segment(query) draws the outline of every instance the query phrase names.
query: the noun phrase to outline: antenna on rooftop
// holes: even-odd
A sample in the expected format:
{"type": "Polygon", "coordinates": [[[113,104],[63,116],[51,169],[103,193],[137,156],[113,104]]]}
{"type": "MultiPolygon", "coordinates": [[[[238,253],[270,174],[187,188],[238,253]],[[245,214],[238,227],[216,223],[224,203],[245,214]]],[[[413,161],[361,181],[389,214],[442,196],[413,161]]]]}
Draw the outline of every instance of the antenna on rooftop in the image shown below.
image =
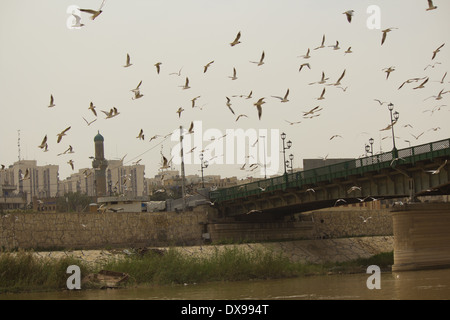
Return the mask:
{"type": "Polygon", "coordinates": [[[21,160],[21,156],[20,143],[20,130],[18,130],[18,158],[19,162],[21,160]]]}

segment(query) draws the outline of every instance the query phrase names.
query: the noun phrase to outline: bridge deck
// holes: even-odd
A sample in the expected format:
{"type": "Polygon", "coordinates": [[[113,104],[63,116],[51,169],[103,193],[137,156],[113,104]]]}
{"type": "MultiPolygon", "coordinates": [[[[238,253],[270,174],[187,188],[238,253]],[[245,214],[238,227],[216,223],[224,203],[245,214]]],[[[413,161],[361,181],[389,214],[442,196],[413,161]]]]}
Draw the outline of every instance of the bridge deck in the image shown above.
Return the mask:
{"type": "Polygon", "coordinates": [[[323,182],[329,182],[335,179],[342,178],[346,178],[353,175],[362,175],[369,172],[378,172],[383,169],[392,168],[399,164],[403,165],[407,164],[414,165],[417,161],[432,160],[439,157],[450,157],[450,138],[425,144],[397,150],[397,154],[393,151],[367,157],[356,159],[322,167],[288,174],[228,188],[221,189],[210,192],[210,198],[217,203],[244,198],[249,196],[261,194],[262,192],[282,190],[289,188],[303,188],[323,182]]]}

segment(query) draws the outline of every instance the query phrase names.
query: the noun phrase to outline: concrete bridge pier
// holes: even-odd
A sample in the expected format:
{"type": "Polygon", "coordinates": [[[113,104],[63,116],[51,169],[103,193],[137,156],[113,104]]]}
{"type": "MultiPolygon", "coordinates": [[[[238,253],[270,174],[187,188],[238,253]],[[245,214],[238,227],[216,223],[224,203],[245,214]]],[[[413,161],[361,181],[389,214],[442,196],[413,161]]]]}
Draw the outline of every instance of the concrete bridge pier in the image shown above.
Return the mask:
{"type": "Polygon", "coordinates": [[[450,268],[450,203],[412,203],[393,207],[392,211],[394,242],[394,264],[391,271],[407,271],[429,269],[450,268]]]}

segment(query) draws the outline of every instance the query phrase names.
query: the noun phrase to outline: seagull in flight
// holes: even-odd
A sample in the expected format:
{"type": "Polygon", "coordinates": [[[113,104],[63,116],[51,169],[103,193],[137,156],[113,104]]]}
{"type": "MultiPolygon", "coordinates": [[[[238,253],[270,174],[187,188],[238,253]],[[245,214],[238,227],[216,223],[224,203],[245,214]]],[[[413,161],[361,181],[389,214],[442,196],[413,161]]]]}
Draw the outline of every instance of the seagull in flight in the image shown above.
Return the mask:
{"type": "Polygon", "coordinates": [[[184,86],[179,86],[183,88],[183,90],[191,88],[189,86],[189,81],[188,77],[186,77],[185,84],[184,86]]]}
{"type": "Polygon", "coordinates": [[[157,62],[157,63],[153,65],[156,67],[157,73],[158,75],[160,72],[160,67],[162,63],[161,62],[157,62]]]}
{"type": "Polygon", "coordinates": [[[99,9],[98,10],[86,9],[80,9],[80,11],[88,13],[92,15],[91,18],[93,21],[97,17],[103,12],[102,9],[106,1],[107,0],[103,0],[101,5],[99,9]]]}
{"type": "Polygon", "coordinates": [[[42,141],[40,145],[38,147],[42,149],[44,149],[47,144],[47,136],[46,134],[42,141]]]}
{"type": "Polygon", "coordinates": [[[212,63],[214,63],[214,61],[210,61],[209,63],[204,66],[204,72],[205,74],[207,70],[212,63]]]}
{"type": "Polygon", "coordinates": [[[289,94],[289,89],[287,89],[287,90],[284,97],[274,96],[272,96],[272,97],[280,99],[280,100],[282,103],[290,101],[287,98],[289,94]]]}
{"type": "Polygon", "coordinates": [[[232,40],[234,41],[230,43],[230,46],[234,46],[242,42],[239,41],[239,40],[241,36],[241,32],[239,31],[234,40],[232,40]]]}
{"type": "Polygon", "coordinates": [[[181,76],[181,71],[183,68],[184,67],[180,68],[178,72],[169,73],[169,75],[174,75],[181,76]]]}
{"type": "Polygon", "coordinates": [[[139,89],[142,83],[142,80],[141,80],[135,89],[131,89],[130,91],[135,92],[139,92],[139,89]]]}
{"type": "Polygon", "coordinates": [[[332,85],[336,86],[341,85],[340,81],[342,80],[346,72],[346,69],[345,69],[342,74],[336,82],[337,83],[332,84],[328,84],[328,86],[332,85]]]}
{"type": "Polygon", "coordinates": [[[309,68],[307,69],[311,69],[310,64],[308,63],[304,63],[300,65],[299,72],[303,69],[302,68],[306,66],[307,67],[309,68]]]}
{"type": "Polygon", "coordinates": [[[428,8],[425,10],[428,11],[437,9],[437,6],[434,5],[432,0],[428,0],[428,8]]]}
{"type": "Polygon", "coordinates": [[[307,59],[311,58],[310,54],[310,50],[308,47],[307,53],[305,55],[299,56],[297,57],[304,57],[302,58],[307,59]]]}
{"type": "Polygon", "coordinates": [[[97,116],[97,111],[96,113],[95,107],[93,103],[94,102],[90,102],[90,105],[88,109],[92,111],[95,116],[97,116]]]}
{"type": "Polygon", "coordinates": [[[130,63],[130,56],[127,52],[127,56],[126,63],[123,67],[129,67],[134,64],[130,63]]]}
{"type": "Polygon", "coordinates": [[[71,24],[71,28],[74,28],[78,29],[84,26],[85,26],[85,25],[81,23],[81,17],[78,15],[74,13],[72,13],[72,15],[75,19],[75,22],[72,26],[71,24]]]}
{"type": "Polygon", "coordinates": [[[387,76],[386,74],[386,81],[389,77],[391,72],[395,71],[395,67],[392,67],[392,66],[388,68],[384,68],[383,71],[386,72],[387,76]]]}
{"type": "Polygon", "coordinates": [[[265,52],[263,51],[260,59],[259,62],[251,61],[249,62],[257,64],[257,66],[260,66],[264,64],[264,61],[263,61],[265,57],[265,52]]]}
{"type": "Polygon", "coordinates": [[[265,97],[261,98],[256,102],[253,104],[257,107],[258,113],[258,117],[260,121],[262,114],[262,104],[263,104],[266,102],[262,100],[266,99],[264,98],[265,97]]]}
{"type": "Polygon", "coordinates": [[[318,98],[317,99],[317,100],[321,100],[325,99],[324,95],[325,95],[326,88],[323,88],[323,90],[320,97],[318,98]]]}
{"type": "Polygon", "coordinates": [[[320,46],[315,48],[314,50],[318,50],[318,49],[326,47],[324,46],[325,40],[325,33],[322,38],[322,41],[320,46]]]}
{"type": "Polygon", "coordinates": [[[54,98],[52,94],[51,93],[50,102],[50,103],[48,107],[50,108],[55,106],[54,102],[54,98]]]}
{"type": "Polygon", "coordinates": [[[226,97],[227,101],[226,104],[227,106],[233,114],[234,116],[235,114],[235,113],[233,109],[231,107],[231,101],[229,97],[226,97]]]}
{"type": "Polygon", "coordinates": [[[140,131],[137,137],[135,138],[142,140],[144,140],[144,134],[143,129],[140,129],[140,131]]]}
{"type": "Polygon", "coordinates": [[[73,160],[69,160],[67,163],[71,166],[72,170],[74,170],[74,161],[73,160]]]}
{"type": "Polygon", "coordinates": [[[233,75],[228,77],[232,79],[232,80],[236,80],[237,78],[236,74],[236,70],[237,69],[233,68],[233,75]]]}
{"type": "Polygon", "coordinates": [[[340,49],[339,44],[339,40],[338,42],[337,40],[335,45],[328,46],[331,47],[333,47],[333,50],[339,50],[340,49]]]}
{"type": "Polygon", "coordinates": [[[383,45],[386,39],[387,35],[387,33],[392,31],[394,29],[398,29],[396,28],[391,28],[393,27],[382,30],[382,34],[383,32],[382,36],[381,45],[383,45]]]}
{"type": "Polygon", "coordinates": [[[424,85],[428,82],[429,78],[428,77],[424,80],[426,81],[424,81],[418,86],[412,89],[419,89],[424,88],[424,85]]]}
{"type": "Polygon", "coordinates": [[[61,141],[62,137],[66,135],[66,132],[71,128],[70,126],[68,127],[59,133],[57,135],[57,143],[59,143],[61,141]]]}
{"type": "Polygon", "coordinates": [[[367,218],[362,217],[361,215],[360,218],[364,221],[362,222],[367,223],[368,220],[372,218],[371,216],[367,218]]]}
{"type": "Polygon", "coordinates": [[[286,120],[284,120],[287,122],[291,125],[298,124],[302,122],[300,121],[293,122],[286,120]]]}
{"type": "Polygon", "coordinates": [[[97,118],[91,121],[90,122],[83,117],[82,117],[87,124],[88,126],[97,120],[97,118]]]}
{"type": "Polygon", "coordinates": [[[432,59],[433,61],[436,56],[439,51],[440,53],[440,49],[445,45],[445,43],[443,44],[437,48],[437,49],[433,51],[432,59]]]}
{"type": "Polygon", "coordinates": [[[433,174],[433,175],[438,174],[439,174],[441,169],[444,168],[447,163],[448,160],[446,159],[443,164],[439,166],[436,170],[429,170],[425,172],[427,172],[433,174]]]}
{"type": "Polygon", "coordinates": [[[342,14],[345,14],[347,18],[347,20],[350,24],[351,23],[352,17],[354,14],[354,10],[349,10],[347,11],[346,11],[342,14]]]}

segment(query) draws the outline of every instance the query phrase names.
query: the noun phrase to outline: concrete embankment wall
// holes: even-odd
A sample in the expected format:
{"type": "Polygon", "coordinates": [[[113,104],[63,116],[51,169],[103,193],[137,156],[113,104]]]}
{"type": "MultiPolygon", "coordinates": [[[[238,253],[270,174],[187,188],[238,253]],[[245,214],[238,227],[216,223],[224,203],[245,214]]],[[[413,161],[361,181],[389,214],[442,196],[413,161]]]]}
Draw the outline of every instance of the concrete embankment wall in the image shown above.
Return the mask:
{"type": "Polygon", "coordinates": [[[18,248],[51,249],[56,249],[60,248],[69,249],[81,248],[85,249],[92,248],[157,246],[180,245],[192,245],[201,243],[201,237],[204,225],[209,220],[207,211],[193,211],[184,213],[166,212],[151,213],[145,212],[138,213],[108,212],[102,214],[96,213],[11,213],[0,217],[0,246],[7,249],[18,248]]]}
{"type": "Polygon", "coordinates": [[[183,213],[170,212],[142,213],[107,212],[102,214],[96,213],[10,213],[0,217],[0,246],[7,249],[18,248],[49,249],[85,249],[127,247],[188,246],[204,244],[204,236],[209,235],[211,240],[216,243],[244,241],[267,241],[311,239],[325,239],[351,237],[392,235],[392,226],[390,213],[386,210],[320,210],[299,215],[286,221],[234,223],[213,223],[216,214],[208,205],[183,213]],[[371,218],[364,222],[360,216],[368,217],[370,214],[371,218]]]}

